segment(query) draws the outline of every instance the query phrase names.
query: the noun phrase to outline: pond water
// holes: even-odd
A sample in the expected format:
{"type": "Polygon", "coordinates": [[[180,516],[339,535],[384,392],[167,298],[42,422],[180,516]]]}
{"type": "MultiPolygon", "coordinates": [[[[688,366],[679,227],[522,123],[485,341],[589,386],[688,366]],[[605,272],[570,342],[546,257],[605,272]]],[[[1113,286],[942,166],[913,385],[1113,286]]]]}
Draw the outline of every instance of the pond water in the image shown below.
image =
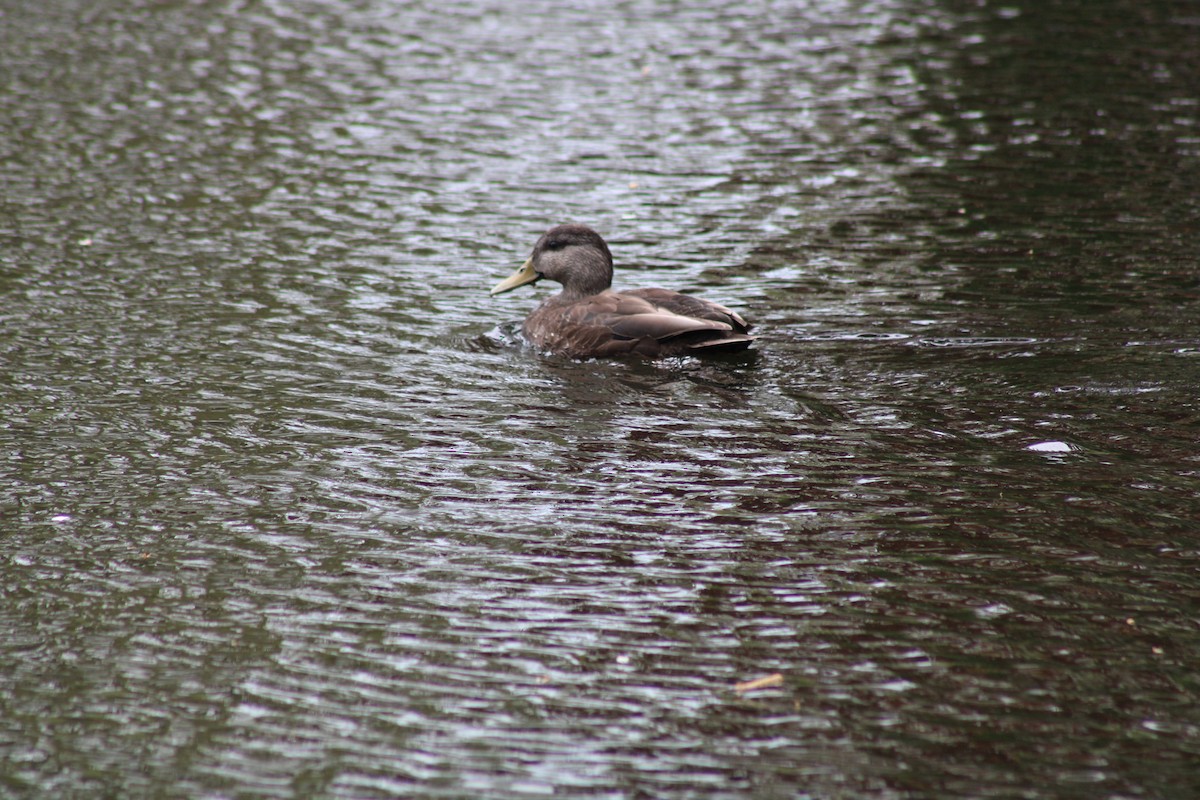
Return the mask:
{"type": "Polygon", "coordinates": [[[0,12],[0,520],[0,796],[277,798],[648,797],[1188,797],[1200,792],[1200,198],[1200,14],[1191,3],[1079,0],[1034,4],[921,0],[774,2],[317,2],[8,3],[0,12]],[[754,352],[718,360],[579,362],[541,356],[520,342],[519,322],[549,287],[487,297],[548,226],[588,222],[610,241],[620,286],[669,285],[737,307],[761,334],[754,352]]]}

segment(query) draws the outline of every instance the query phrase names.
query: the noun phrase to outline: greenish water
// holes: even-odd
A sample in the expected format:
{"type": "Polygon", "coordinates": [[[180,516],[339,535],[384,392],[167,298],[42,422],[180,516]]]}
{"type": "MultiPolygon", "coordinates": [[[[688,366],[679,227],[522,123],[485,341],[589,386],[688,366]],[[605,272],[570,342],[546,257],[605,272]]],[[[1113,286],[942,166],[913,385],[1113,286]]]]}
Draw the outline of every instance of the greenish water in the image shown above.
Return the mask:
{"type": "Polygon", "coordinates": [[[0,797],[756,797],[1189,797],[1200,791],[1200,449],[1200,283],[1196,254],[1200,200],[1200,16],[1184,3],[1066,2],[1035,6],[891,1],[681,6],[651,1],[615,4],[103,3],[0,8],[0,786],[0,797]],[[487,289],[524,259],[540,231],[568,219],[596,226],[615,251],[618,284],[688,289],[740,309],[762,335],[755,354],[721,361],[579,363],[543,357],[521,345],[518,324],[545,289],[488,298],[487,289]],[[780,685],[739,693],[736,683],[779,673],[780,685]]]}

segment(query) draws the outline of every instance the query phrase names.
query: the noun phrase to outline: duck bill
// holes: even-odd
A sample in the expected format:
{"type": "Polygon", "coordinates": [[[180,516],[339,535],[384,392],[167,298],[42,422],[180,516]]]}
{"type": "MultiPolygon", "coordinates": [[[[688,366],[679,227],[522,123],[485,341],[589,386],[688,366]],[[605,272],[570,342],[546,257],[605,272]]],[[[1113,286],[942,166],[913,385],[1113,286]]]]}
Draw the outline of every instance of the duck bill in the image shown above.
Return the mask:
{"type": "Polygon", "coordinates": [[[493,296],[536,281],[541,277],[533,268],[532,259],[528,259],[517,272],[499,283],[492,289],[489,294],[493,296]]]}

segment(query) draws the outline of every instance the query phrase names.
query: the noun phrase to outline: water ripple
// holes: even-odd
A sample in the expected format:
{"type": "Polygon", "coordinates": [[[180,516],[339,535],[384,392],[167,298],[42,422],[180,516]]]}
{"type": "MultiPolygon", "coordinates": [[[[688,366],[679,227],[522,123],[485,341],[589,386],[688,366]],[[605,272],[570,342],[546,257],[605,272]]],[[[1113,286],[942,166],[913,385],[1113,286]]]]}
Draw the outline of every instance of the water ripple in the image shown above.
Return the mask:
{"type": "Polygon", "coordinates": [[[519,797],[560,793],[676,797],[1046,795],[1076,783],[1113,796],[1179,793],[1197,749],[1188,598],[1196,598],[1195,469],[1197,327],[1191,162],[1196,57],[1160,9],[945,9],[886,1],[674,7],[634,0],[615,4],[379,3],[37,6],[8,9],[0,33],[0,150],[6,166],[0,209],[0,447],[5,678],[0,679],[0,791],[14,796],[519,797]],[[738,306],[762,334],[756,353],[726,361],[578,362],[541,356],[522,343],[519,324],[545,287],[492,299],[486,289],[523,259],[540,231],[567,218],[595,224],[613,244],[621,286],[670,285],[738,306]],[[778,674],[779,684],[738,692],[741,681],[778,674]]]}

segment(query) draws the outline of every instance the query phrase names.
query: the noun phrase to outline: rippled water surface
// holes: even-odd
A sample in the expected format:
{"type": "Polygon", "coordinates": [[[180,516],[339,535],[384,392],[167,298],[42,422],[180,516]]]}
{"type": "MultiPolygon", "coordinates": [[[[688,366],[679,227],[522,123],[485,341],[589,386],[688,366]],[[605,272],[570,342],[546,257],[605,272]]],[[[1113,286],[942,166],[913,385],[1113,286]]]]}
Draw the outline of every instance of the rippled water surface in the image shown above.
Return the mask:
{"type": "Polygon", "coordinates": [[[0,797],[658,797],[1191,797],[1200,791],[1200,272],[1200,15],[1191,3],[1115,0],[1046,2],[590,3],[167,2],[7,4],[0,7],[0,473],[0,797]],[[542,356],[521,344],[518,325],[547,287],[488,298],[487,289],[524,259],[540,231],[567,219],[590,223],[610,240],[621,286],[670,285],[738,307],[762,335],[755,352],[721,360],[577,362],[542,356]]]}

